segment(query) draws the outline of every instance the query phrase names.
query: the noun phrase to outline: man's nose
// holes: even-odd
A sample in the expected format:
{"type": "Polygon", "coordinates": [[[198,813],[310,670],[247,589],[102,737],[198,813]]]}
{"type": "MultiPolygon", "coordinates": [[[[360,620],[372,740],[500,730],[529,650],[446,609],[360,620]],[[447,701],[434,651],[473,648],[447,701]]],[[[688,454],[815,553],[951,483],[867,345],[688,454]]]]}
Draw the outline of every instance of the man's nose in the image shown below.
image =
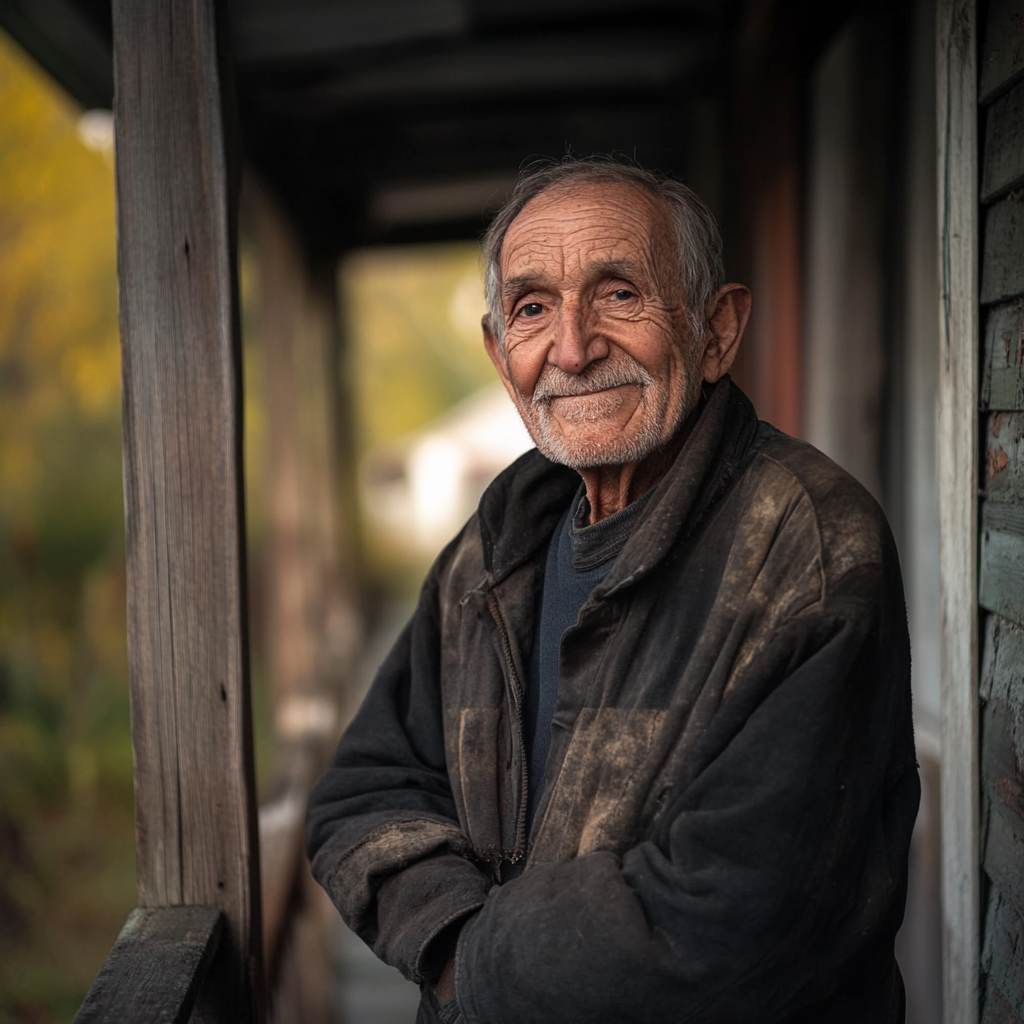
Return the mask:
{"type": "Polygon", "coordinates": [[[584,371],[591,363],[608,355],[608,342],[595,327],[584,306],[573,303],[563,303],[557,321],[554,336],[547,361],[567,373],[578,374],[584,371]]]}

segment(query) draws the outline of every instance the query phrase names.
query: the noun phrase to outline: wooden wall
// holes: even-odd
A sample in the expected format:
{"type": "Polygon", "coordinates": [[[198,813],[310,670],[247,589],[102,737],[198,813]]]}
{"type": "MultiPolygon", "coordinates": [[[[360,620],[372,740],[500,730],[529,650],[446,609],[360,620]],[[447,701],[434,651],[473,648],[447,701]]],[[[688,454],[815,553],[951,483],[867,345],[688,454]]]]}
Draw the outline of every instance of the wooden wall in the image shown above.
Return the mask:
{"type": "Polygon", "coordinates": [[[980,985],[983,1024],[1020,1024],[1024,1019],[1024,568],[1024,192],[1024,16],[1016,0],[993,0],[980,22],[979,92],[981,266],[980,271],[981,338],[980,423],[983,453],[978,584],[983,620],[980,690],[981,854],[986,886],[980,985]]]}

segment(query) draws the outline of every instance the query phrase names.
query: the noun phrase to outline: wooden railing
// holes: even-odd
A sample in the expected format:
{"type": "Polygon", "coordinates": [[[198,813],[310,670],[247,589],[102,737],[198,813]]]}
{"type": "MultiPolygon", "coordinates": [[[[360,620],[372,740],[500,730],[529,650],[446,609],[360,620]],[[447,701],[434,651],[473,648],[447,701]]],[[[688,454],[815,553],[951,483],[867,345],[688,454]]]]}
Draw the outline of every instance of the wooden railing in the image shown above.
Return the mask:
{"type": "Polygon", "coordinates": [[[176,1024],[189,1020],[220,940],[223,927],[223,914],[215,907],[190,907],[139,909],[132,912],[105,964],[74,1019],[74,1024],[111,1024],[135,1021],[158,1021],[176,1024]]]}

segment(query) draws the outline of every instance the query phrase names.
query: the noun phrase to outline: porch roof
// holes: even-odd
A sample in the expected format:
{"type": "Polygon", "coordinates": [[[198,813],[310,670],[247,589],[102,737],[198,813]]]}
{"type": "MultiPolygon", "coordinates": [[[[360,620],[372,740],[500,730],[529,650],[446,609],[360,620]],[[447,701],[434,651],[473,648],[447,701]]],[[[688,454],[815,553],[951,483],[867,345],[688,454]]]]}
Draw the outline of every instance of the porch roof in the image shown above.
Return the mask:
{"type": "MultiPolygon", "coordinates": [[[[710,0],[448,0],[229,0],[227,7],[245,158],[273,187],[312,250],[328,255],[356,243],[476,237],[483,228],[486,209],[501,200],[524,158],[617,150],[673,174],[692,177],[694,146],[705,146],[717,116],[707,102],[723,98],[730,60],[728,33],[737,3],[710,0]]],[[[85,107],[112,106],[110,3],[103,0],[8,0],[0,8],[0,23],[85,107]]]]}

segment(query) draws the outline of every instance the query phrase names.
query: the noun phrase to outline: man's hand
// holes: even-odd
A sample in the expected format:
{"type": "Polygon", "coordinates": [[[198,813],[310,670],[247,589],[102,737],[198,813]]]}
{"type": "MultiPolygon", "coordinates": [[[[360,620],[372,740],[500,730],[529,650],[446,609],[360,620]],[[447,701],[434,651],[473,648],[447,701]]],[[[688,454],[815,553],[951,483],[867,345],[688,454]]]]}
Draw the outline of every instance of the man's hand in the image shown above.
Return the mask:
{"type": "Polygon", "coordinates": [[[436,995],[438,1003],[442,1008],[455,999],[455,953],[453,952],[440,976],[436,986],[436,995]]]}

